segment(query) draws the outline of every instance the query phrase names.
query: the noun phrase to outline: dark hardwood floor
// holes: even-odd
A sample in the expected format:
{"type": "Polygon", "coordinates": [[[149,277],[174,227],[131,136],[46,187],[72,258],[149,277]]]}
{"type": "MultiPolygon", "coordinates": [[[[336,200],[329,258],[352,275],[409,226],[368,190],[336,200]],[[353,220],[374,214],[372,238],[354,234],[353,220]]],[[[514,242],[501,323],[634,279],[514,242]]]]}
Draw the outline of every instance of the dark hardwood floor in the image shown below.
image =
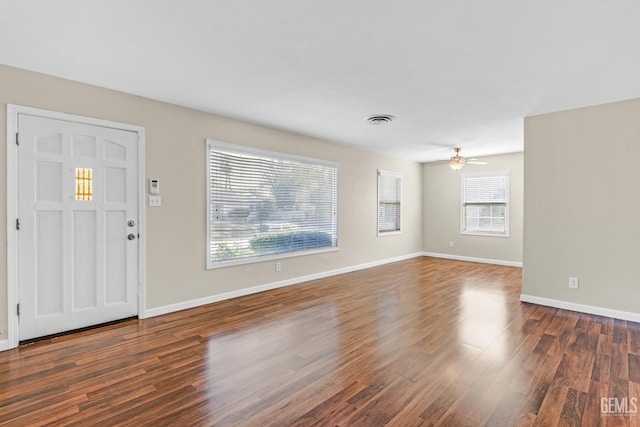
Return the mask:
{"type": "Polygon", "coordinates": [[[519,302],[521,269],[424,257],[297,285],[145,320],[132,321],[40,342],[0,353],[0,424],[25,426],[48,425],[120,425],[335,426],[411,426],[640,425],[640,414],[634,414],[634,403],[640,396],[640,324],[533,305],[519,302]]]}

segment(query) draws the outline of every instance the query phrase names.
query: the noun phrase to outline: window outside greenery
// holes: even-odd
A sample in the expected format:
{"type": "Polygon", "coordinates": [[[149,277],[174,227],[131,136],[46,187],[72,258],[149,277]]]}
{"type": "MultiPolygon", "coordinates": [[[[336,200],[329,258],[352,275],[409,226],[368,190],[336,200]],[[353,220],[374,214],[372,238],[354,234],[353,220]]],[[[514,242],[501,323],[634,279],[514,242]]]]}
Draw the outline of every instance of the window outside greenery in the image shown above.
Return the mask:
{"type": "Polygon", "coordinates": [[[208,268],[265,260],[266,256],[271,258],[333,249],[337,248],[337,213],[338,167],[337,163],[267,151],[208,140],[208,268]]]}

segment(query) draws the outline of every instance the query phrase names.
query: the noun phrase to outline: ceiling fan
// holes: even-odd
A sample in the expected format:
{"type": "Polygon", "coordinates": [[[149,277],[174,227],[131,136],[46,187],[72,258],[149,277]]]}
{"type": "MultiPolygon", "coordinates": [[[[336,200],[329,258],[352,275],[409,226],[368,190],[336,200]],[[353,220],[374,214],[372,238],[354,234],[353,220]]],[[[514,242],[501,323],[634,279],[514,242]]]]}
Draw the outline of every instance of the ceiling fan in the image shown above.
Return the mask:
{"type": "Polygon", "coordinates": [[[459,155],[461,148],[454,148],[455,156],[452,156],[449,161],[449,165],[452,169],[457,170],[461,169],[466,163],[470,164],[485,165],[488,163],[485,161],[481,161],[475,158],[471,158],[467,159],[459,155]]]}

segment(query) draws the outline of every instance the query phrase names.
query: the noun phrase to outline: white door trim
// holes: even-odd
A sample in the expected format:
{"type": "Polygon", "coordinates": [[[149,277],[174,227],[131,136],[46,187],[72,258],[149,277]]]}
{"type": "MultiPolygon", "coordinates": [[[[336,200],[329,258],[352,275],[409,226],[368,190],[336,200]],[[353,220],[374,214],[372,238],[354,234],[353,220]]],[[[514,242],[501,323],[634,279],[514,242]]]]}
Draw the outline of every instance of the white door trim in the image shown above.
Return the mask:
{"type": "Polygon", "coordinates": [[[139,231],[141,241],[138,246],[138,314],[139,318],[145,318],[146,264],[145,238],[146,234],[145,195],[145,171],[144,167],[145,151],[145,131],[144,127],[52,111],[11,104],[7,104],[7,198],[6,202],[7,210],[7,311],[8,323],[7,332],[8,336],[6,345],[0,347],[0,351],[17,347],[19,343],[19,333],[17,309],[19,298],[18,265],[17,253],[18,249],[18,237],[16,227],[16,221],[18,213],[18,172],[17,168],[18,156],[16,141],[19,114],[26,114],[35,116],[131,131],[138,133],[138,193],[139,231]]]}

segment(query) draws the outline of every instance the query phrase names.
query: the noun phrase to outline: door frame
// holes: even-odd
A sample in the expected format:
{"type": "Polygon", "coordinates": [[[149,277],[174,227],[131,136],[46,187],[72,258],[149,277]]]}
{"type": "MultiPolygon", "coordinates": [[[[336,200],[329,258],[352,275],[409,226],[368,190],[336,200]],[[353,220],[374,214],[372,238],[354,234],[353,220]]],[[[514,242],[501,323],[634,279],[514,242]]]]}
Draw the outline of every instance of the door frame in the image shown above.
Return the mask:
{"type": "Polygon", "coordinates": [[[137,133],[138,175],[137,181],[138,195],[138,217],[140,240],[138,245],[138,281],[137,285],[138,301],[138,318],[145,318],[146,265],[145,232],[146,234],[145,191],[145,128],[140,126],[47,110],[12,104],[7,104],[7,137],[6,141],[7,153],[7,198],[6,202],[7,210],[7,330],[8,339],[4,346],[0,340],[0,351],[18,347],[20,339],[17,306],[19,299],[18,250],[18,232],[16,228],[16,220],[18,216],[18,152],[16,142],[16,137],[18,130],[18,115],[23,114],[52,119],[97,126],[113,128],[137,133]]]}

